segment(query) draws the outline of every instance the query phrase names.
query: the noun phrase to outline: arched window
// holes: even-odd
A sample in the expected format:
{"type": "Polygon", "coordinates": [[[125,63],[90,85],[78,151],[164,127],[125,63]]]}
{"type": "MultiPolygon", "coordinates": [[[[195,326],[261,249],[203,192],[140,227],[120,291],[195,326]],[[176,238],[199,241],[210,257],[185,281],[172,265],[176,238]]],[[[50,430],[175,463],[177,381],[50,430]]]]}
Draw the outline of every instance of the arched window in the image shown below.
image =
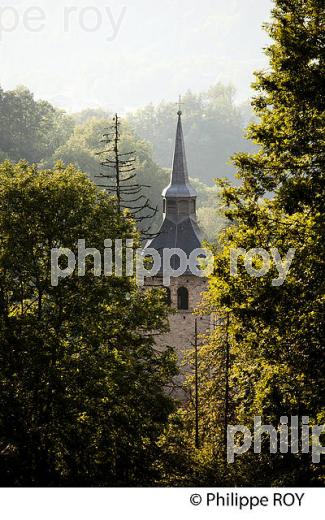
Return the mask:
{"type": "Polygon", "coordinates": [[[177,298],[178,306],[178,310],[188,310],[189,308],[189,295],[188,290],[184,287],[180,287],[177,292],[177,298]]]}

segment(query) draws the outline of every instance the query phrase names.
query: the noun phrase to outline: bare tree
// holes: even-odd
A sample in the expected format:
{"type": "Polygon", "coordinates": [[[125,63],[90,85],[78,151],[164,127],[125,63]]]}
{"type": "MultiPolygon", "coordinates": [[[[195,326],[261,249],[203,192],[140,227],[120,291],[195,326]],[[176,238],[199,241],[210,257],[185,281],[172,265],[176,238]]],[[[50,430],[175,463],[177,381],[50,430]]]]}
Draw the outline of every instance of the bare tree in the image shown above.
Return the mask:
{"type": "Polygon", "coordinates": [[[138,224],[141,232],[143,236],[150,236],[150,226],[144,227],[142,222],[150,220],[156,215],[158,208],[152,206],[150,200],[143,193],[143,189],[149,189],[151,186],[139,184],[136,179],[137,175],[135,166],[136,156],[136,152],[121,153],[119,148],[120,136],[120,118],[115,114],[112,125],[104,135],[100,142],[104,144],[104,149],[96,154],[100,157],[101,172],[96,178],[102,179],[103,183],[98,185],[105,188],[107,192],[115,196],[118,209],[121,212],[127,208],[133,218],[138,224]]]}

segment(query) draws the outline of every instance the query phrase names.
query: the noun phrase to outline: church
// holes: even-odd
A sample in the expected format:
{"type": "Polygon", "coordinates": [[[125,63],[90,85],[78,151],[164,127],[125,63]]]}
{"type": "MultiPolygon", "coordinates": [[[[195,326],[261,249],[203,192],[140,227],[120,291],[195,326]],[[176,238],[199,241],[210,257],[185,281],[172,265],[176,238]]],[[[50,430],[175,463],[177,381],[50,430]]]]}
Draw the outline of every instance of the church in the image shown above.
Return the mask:
{"type": "MultiPolygon", "coordinates": [[[[147,248],[155,249],[162,258],[164,249],[180,249],[185,252],[188,258],[193,251],[202,247],[202,234],[198,224],[196,211],[197,201],[197,193],[191,184],[189,179],[182,125],[182,113],[179,109],[174,156],[170,184],[162,191],[163,203],[163,221],[159,231],[155,237],[146,244],[144,252],[147,248]]],[[[200,303],[202,294],[207,288],[208,280],[192,274],[189,269],[182,275],[171,279],[169,287],[165,287],[167,294],[168,303],[173,310],[169,316],[170,331],[158,337],[155,342],[161,347],[168,346],[174,347],[178,355],[180,363],[186,351],[198,341],[199,335],[207,331],[210,327],[210,316],[199,316],[193,313],[200,303]]],[[[155,276],[146,280],[146,286],[155,287],[163,287],[163,274],[162,270],[155,276]]],[[[179,260],[176,256],[171,259],[172,268],[177,270],[179,260]]]]}

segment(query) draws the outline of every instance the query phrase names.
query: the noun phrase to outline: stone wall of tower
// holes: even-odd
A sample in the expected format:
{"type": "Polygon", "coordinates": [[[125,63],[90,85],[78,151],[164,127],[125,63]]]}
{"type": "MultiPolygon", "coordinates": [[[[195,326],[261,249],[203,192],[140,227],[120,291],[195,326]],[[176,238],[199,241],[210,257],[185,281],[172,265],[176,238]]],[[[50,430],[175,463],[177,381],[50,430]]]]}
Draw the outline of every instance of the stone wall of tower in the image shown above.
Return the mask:
{"type": "MultiPolygon", "coordinates": [[[[201,301],[202,294],[207,288],[208,283],[206,279],[197,277],[192,275],[183,275],[179,277],[171,279],[170,289],[171,297],[171,307],[177,312],[169,314],[169,332],[163,334],[154,338],[158,347],[163,348],[170,346],[174,348],[177,354],[180,374],[175,380],[175,387],[174,396],[185,400],[187,396],[177,387],[180,387],[186,373],[192,369],[185,362],[184,356],[195,343],[195,320],[197,320],[198,338],[198,345],[202,342],[204,334],[208,332],[211,328],[211,317],[194,314],[195,309],[197,309],[201,301]],[[185,287],[189,293],[189,310],[177,310],[177,292],[180,287],[185,287]]],[[[147,285],[151,286],[162,287],[162,280],[159,276],[151,279],[147,280],[147,285]]]]}
{"type": "MultiPolygon", "coordinates": [[[[193,252],[201,248],[202,238],[196,215],[196,206],[197,192],[191,185],[188,173],[181,117],[182,113],[179,109],[178,115],[173,166],[169,185],[164,189],[162,195],[164,199],[164,217],[159,233],[146,244],[143,255],[151,256],[152,249],[158,253],[164,266],[163,257],[165,251],[182,251],[188,259],[193,252]]],[[[209,316],[199,316],[194,313],[201,300],[201,294],[207,287],[207,280],[190,274],[185,274],[179,277],[172,278],[170,288],[171,306],[176,312],[170,314],[169,319],[170,331],[166,333],[156,337],[156,345],[161,348],[168,346],[174,347],[178,355],[180,368],[183,373],[192,369],[188,364],[182,367],[185,353],[194,345],[196,336],[195,331],[197,323],[198,343],[200,342],[200,336],[209,330],[211,325],[209,316]],[[178,288],[187,288],[189,299],[188,306],[185,291],[180,294],[181,305],[178,306],[178,288]]],[[[163,287],[162,279],[164,267],[156,277],[146,280],[146,286],[152,286],[163,287]]],[[[177,257],[172,255],[170,268],[177,269],[176,263],[177,257]]],[[[183,376],[181,375],[177,382],[181,383],[183,376]]],[[[187,398],[179,393],[179,397],[187,398]]]]}

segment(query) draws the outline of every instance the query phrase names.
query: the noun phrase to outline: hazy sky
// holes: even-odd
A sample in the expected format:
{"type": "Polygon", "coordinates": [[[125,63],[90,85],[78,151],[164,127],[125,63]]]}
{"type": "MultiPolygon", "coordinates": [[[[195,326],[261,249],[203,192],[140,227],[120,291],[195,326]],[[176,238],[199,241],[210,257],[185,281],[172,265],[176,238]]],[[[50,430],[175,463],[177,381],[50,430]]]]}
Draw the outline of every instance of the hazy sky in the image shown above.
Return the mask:
{"type": "Polygon", "coordinates": [[[124,111],[162,100],[177,100],[179,94],[189,89],[196,91],[204,90],[217,81],[233,84],[237,90],[237,101],[243,101],[249,97],[253,71],[264,67],[267,63],[262,51],[267,41],[267,36],[261,28],[261,24],[269,19],[272,0],[64,0],[0,0],[0,84],[5,89],[11,89],[22,83],[31,89],[37,97],[46,99],[69,110],[100,106],[113,110],[124,111]]]}

